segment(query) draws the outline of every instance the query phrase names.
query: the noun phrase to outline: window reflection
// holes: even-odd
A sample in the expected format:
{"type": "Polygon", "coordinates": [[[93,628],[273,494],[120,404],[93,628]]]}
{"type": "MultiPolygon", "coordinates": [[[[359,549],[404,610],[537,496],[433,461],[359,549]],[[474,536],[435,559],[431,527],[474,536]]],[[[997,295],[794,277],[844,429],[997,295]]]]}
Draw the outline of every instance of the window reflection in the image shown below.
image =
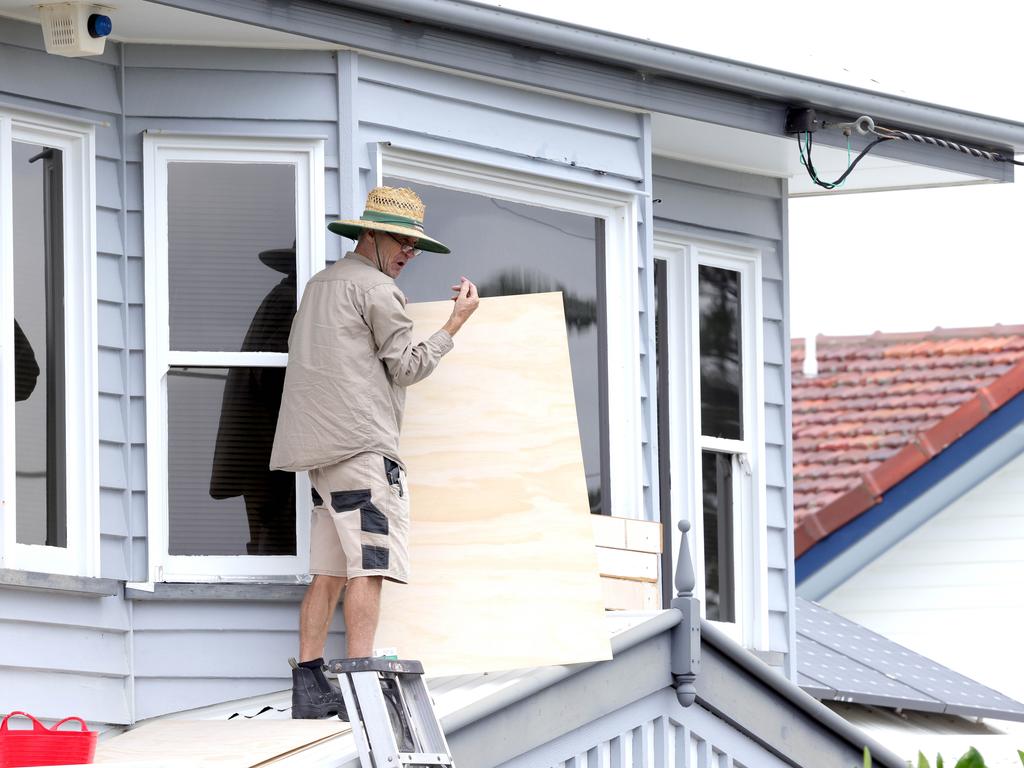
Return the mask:
{"type": "Polygon", "coordinates": [[[296,551],[295,474],[269,470],[269,461],[283,389],[284,367],[232,366],[233,352],[286,353],[291,322],[296,310],[295,169],[291,164],[170,162],[168,166],[168,203],[170,348],[177,351],[222,351],[221,367],[176,367],[168,372],[169,553],[173,555],[294,555],[296,551]]]}
{"type": "MultiPolygon", "coordinates": [[[[609,514],[601,448],[606,441],[601,391],[602,369],[601,331],[599,320],[599,249],[603,244],[603,221],[585,216],[511,202],[473,194],[417,184],[415,188],[427,205],[427,227],[453,249],[451,255],[422,255],[404,267],[398,282],[410,302],[442,300],[451,296],[452,279],[464,274],[477,284],[482,297],[561,291],[563,295],[574,392],[591,512],[609,514]]],[[[394,178],[384,178],[388,186],[409,186],[408,182],[394,178]]]]}
{"type": "Polygon", "coordinates": [[[282,164],[177,162],[168,164],[168,246],[170,349],[232,352],[241,350],[255,310],[280,277],[255,255],[269,248],[284,248],[295,239],[295,166],[282,164]]]}
{"type": "Polygon", "coordinates": [[[173,555],[295,555],[295,479],[292,473],[267,470],[283,379],[283,369],[249,367],[228,369],[194,368],[172,369],[168,374],[168,451],[170,519],[169,553],[173,555]]]}
{"type": "Polygon", "coordinates": [[[703,510],[703,527],[705,570],[705,604],[706,618],[717,621],[730,622],[735,621],[734,577],[735,567],[733,552],[733,464],[731,455],[709,451],[702,451],[703,510]]]}
{"type": "Polygon", "coordinates": [[[65,490],[64,333],[63,167],[61,151],[32,144],[13,142],[14,327],[15,391],[16,539],[19,543],[65,547],[67,536],[65,490]]]}
{"type": "Polygon", "coordinates": [[[700,384],[701,390],[701,430],[703,435],[733,439],[742,439],[742,401],[740,299],[740,274],[735,271],[700,265],[698,269],[699,291],[700,384]]]}

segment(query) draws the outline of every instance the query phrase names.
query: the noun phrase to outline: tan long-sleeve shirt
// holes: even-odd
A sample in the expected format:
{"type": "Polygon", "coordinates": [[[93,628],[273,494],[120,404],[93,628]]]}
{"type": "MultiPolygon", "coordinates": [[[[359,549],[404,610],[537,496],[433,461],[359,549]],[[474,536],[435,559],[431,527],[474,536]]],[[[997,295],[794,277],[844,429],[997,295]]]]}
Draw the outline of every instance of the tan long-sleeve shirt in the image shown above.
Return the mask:
{"type": "Polygon", "coordinates": [[[307,285],[290,331],[287,367],[270,468],[297,471],[329,465],[369,450],[402,462],[397,450],[405,403],[405,388],[429,375],[454,344],[450,335],[442,329],[420,344],[412,344],[412,322],[405,309],[406,299],[391,277],[379,271],[371,261],[353,252],[315,275],[307,285]]]}

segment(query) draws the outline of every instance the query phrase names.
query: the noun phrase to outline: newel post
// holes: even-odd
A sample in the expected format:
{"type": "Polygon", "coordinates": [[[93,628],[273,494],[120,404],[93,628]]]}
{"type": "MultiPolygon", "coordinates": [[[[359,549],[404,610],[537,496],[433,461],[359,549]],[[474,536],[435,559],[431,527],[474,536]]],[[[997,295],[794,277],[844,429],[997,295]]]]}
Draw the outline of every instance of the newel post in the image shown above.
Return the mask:
{"type": "Polygon", "coordinates": [[[682,614],[682,620],[675,630],[673,641],[671,670],[677,698],[682,706],[687,707],[694,703],[697,691],[694,684],[700,668],[700,603],[693,595],[695,584],[695,576],[686,535],[690,528],[690,521],[682,520],[678,525],[681,535],[678,560],[675,574],[674,585],[677,595],[671,602],[671,607],[680,610],[682,614]]]}

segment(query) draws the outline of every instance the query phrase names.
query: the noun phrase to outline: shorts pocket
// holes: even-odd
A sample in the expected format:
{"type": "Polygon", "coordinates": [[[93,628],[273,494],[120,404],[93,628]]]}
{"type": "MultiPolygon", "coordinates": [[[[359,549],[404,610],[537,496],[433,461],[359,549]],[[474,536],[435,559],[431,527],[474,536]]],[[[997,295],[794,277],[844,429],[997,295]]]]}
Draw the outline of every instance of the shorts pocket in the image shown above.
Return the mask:
{"type": "Polygon", "coordinates": [[[362,545],[362,570],[387,570],[389,566],[389,548],[369,545],[362,545]]]}
{"type": "Polygon", "coordinates": [[[382,512],[370,501],[360,507],[361,517],[361,531],[367,533],[374,533],[387,535],[389,532],[389,524],[386,515],[382,512]]]}
{"type": "Polygon", "coordinates": [[[344,512],[362,508],[366,503],[372,506],[370,489],[359,489],[361,490],[339,491],[335,491],[331,492],[331,506],[335,512],[344,512]]]}

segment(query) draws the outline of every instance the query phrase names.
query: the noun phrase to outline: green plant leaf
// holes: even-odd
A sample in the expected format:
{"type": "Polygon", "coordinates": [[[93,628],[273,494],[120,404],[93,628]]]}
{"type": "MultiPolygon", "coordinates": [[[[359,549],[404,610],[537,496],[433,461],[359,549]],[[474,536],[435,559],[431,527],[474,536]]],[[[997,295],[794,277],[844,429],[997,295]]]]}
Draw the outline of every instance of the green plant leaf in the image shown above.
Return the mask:
{"type": "Polygon", "coordinates": [[[1018,750],[1018,755],[1022,763],[1023,766],[1024,764],[1024,751],[1020,750],[1018,750]]]}
{"type": "Polygon", "coordinates": [[[920,750],[918,754],[918,759],[917,768],[930,768],[929,762],[920,750]]]}
{"type": "Polygon", "coordinates": [[[973,746],[956,762],[956,768],[986,768],[984,760],[979,752],[973,746]]]}
{"type": "Polygon", "coordinates": [[[941,754],[937,754],[936,759],[936,768],[943,768],[944,765],[943,760],[941,754]]]}
{"type": "Polygon", "coordinates": [[[872,768],[872,760],[869,748],[865,744],[863,751],[863,768],[872,768]]]}

